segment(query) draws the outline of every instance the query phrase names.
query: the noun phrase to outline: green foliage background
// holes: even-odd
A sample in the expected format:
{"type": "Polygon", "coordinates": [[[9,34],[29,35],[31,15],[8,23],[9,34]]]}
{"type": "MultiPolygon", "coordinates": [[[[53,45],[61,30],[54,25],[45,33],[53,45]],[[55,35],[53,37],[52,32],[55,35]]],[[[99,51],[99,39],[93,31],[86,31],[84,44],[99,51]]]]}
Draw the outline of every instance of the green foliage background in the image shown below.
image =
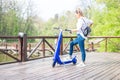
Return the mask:
{"type": "MultiPolygon", "coordinates": [[[[18,35],[19,32],[22,32],[27,33],[28,36],[45,36],[45,35],[49,36],[53,36],[56,34],[58,34],[58,31],[55,31],[53,28],[58,26],[64,28],[62,29],[68,28],[73,29],[71,28],[76,28],[76,19],[74,13],[74,11],[65,11],[63,15],[55,14],[54,18],[52,18],[47,21],[43,21],[40,17],[31,15],[27,15],[27,17],[25,18],[21,17],[21,13],[20,12],[18,7],[17,9],[17,4],[13,1],[14,6],[11,7],[13,8],[7,8],[7,9],[0,5],[0,35],[7,35],[14,36],[18,35]]],[[[96,0],[95,2],[98,4],[102,4],[106,5],[101,9],[95,7],[98,7],[93,5],[89,6],[88,7],[88,8],[84,10],[85,16],[86,16],[93,20],[94,24],[92,27],[92,31],[91,36],[120,36],[120,10],[120,0],[96,0]],[[87,16],[88,15],[90,16],[87,16]]],[[[118,39],[111,39],[109,40],[108,41],[108,51],[113,52],[120,52],[120,40],[118,39]]],[[[101,43],[101,47],[99,51],[104,51],[104,43],[101,43]]],[[[69,33],[65,32],[64,35],[70,35],[69,33]]],[[[71,35],[75,35],[75,32],[74,34],[71,35]]]]}

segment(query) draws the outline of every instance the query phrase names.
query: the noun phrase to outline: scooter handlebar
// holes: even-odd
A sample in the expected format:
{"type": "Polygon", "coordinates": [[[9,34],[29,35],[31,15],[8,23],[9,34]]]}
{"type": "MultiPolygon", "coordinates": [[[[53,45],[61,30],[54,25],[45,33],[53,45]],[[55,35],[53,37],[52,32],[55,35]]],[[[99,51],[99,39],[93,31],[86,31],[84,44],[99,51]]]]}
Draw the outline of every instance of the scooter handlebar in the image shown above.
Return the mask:
{"type": "Polygon", "coordinates": [[[71,33],[73,32],[69,29],[65,29],[63,30],[59,27],[54,27],[53,29],[64,31],[69,31],[67,32],[71,33]]]}
{"type": "Polygon", "coordinates": [[[57,27],[52,28],[55,29],[59,30],[61,28],[57,27]]]}

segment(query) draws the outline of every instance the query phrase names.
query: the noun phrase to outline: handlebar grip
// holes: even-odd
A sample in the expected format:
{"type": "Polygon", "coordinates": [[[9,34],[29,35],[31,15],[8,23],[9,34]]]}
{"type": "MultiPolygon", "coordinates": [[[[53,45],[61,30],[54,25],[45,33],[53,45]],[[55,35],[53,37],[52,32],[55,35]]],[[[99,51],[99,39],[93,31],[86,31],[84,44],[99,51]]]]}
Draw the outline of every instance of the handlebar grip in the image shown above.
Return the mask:
{"type": "Polygon", "coordinates": [[[69,29],[65,29],[65,31],[69,31],[71,33],[73,32],[69,29]]]}
{"type": "Polygon", "coordinates": [[[64,30],[66,31],[70,31],[72,30],[66,29],[64,30]]]}

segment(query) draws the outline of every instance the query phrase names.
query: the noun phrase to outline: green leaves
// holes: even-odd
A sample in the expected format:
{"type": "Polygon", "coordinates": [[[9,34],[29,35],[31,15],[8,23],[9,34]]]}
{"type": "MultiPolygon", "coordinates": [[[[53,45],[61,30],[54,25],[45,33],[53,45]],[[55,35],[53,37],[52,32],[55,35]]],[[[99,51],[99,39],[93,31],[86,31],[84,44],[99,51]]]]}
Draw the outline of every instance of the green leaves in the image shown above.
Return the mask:
{"type": "MultiPolygon", "coordinates": [[[[92,31],[92,35],[97,36],[120,36],[120,11],[119,13],[120,7],[120,2],[116,0],[117,1],[109,0],[97,0],[99,4],[100,3],[105,3],[106,7],[103,12],[97,11],[95,11],[93,16],[92,16],[94,23],[94,25],[92,29],[93,33],[92,31]]],[[[119,46],[115,45],[120,43],[120,40],[111,39],[113,40],[109,41],[108,47],[108,51],[113,52],[118,51],[119,46]]],[[[100,50],[100,51],[104,49],[104,44],[101,43],[101,47],[102,46],[100,50]]]]}

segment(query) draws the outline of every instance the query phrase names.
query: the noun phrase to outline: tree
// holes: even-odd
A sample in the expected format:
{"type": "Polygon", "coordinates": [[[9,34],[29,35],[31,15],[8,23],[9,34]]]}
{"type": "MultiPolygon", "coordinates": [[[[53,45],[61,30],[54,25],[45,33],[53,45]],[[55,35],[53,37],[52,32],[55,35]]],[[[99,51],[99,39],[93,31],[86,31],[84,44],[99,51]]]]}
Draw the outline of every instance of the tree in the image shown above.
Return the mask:
{"type": "Polygon", "coordinates": [[[23,32],[28,34],[29,35],[34,35],[36,31],[35,31],[33,23],[33,18],[34,14],[32,13],[34,13],[32,7],[33,9],[32,5],[33,7],[31,0],[27,0],[28,2],[28,4],[26,8],[22,6],[25,5],[24,3],[18,4],[18,1],[16,0],[0,0],[0,35],[18,35],[19,32],[23,32]]]}
{"type": "MultiPolygon", "coordinates": [[[[103,11],[99,11],[95,10],[94,13],[93,17],[92,18],[94,22],[94,26],[93,27],[95,28],[92,28],[92,35],[97,36],[119,36],[120,32],[120,27],[119,29],[120,25],[120,19],[119,15],[120,15],[119,9],[120,11],[120,5],[119,1],[117,2],[118,1],[104,0],[97,0],[98,4],[105,4],[105,7],[101,10],[103,11]]],[[[120,47],[120,45],[118,45],[120,42],[120,40],[116,39],[110,39],[108,43],[109,43],[108,46],[108,51],[112,52],[116,52],[119,51],[120,47]]],[[[104,49],[101,47],[101,48],[100,51],[104,49]]],[[[104,44],[100,45],[102,46],[104,44]]]]}

